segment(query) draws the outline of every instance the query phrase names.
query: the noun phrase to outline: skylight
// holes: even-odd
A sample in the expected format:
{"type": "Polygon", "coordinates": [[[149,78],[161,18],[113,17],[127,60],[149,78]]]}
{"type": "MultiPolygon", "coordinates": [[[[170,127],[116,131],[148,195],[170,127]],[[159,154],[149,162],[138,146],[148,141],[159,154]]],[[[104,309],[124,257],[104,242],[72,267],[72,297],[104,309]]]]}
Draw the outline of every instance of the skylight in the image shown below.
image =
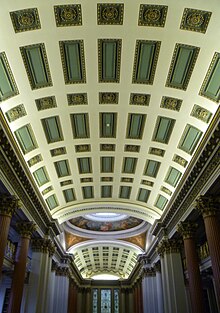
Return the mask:
{"type": "Polygon", "coordinates": [[[98,274],[100,275],[95,275],[91,277],[93,280],[118,280],[121,278],[119,277],[114,275],[106,274],[98,274]]]}

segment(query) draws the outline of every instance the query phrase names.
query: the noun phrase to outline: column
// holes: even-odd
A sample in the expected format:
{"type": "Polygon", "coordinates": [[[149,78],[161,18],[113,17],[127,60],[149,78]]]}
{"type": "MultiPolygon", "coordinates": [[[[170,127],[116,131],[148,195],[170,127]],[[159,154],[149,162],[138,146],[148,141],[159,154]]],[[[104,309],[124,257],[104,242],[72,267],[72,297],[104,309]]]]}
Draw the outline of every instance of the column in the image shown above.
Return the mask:
{"type": "Polygon", "coordinates": [[[146,313],[157,313],[157,307],[156,280],[156,274],[155,270],[151,267],[148,267],[144,269],[144,275],[142,287],[143,289],[143,312],[146,313]]]}
{"type": "Polygon", "coordinates": [[[164,313],[174,313],[176,312],[181,313],[187,313],[187,306],[185,290],[184,279],[181,259],[178,242],[174,240],[168,239],[164,239],[158,247],[158,252],[161,257],[161,268],[163,285],[164,303],[164,313]]]}
{"type": "Polygon", "coordinates": [[[218,305],[220,311],[220,230],[220,223],[217,214],[217,206],[219,208],[220,198],[201,196],[196,200],[196,206],[199,211],[202,215],[204,220],[206,235],[209,248],[210,256],[212,264],[212,268],[215,285],[216,292],[216,296],[218,305]]]}
{"type": "Polygon", "coordinates": [[[74,283],[72,279],[70,277],[69,286],[68,301],[68,311],[66,312],[71,313],[75,312],[74,311],[73,309],[74,305],[74,283]]]}
{"type": "Polygon", "coordinates": [[[86,308],[85,312],[90,312],[91,308],[91,288],[85,288],[85,306],[86,308]]]}
{"type": "Polygon", "coordinates": [[[128,303],[129,307],[128,311],[125,312],[133,313],[134,311],[134,291],[132,287],[130,290],[129,288],[128,295],[128,303]]]}
{"type": "Polygon", "coordinates": [[[62,309],[62,313],[67,313],[68,307],[68,301],[69,281],[69,268],[66,266],[59,266],[57,270],[56,271],[56,278],[54,294],[54,302],[53,313],[60,313],[61,307],[62,309]]]}
{"type": "Polygon", "coordinates": [[[178,232],[180,232],[183,237],[186,261],[189,283],[190,296],[192,308],[193,313],[205,313],[205,310],[203,298],[203,293],[201,275],[200,277],[199,261],[196,249],[195,239],[194,239],[197,226],[196,224],[189,222],[181,222],[178,226],[178,232]]]}
{"type": "Polygon", "coordinates": [[[29,283],[26,301],[25,312],[28,313],[39,313],[47,311],[47,298],[49,295],[48,291],[50,274],[52,261],[51,258],[55,249],[50,239],[35,239],[32,243],[32,255],[31,270],[29,279],[29,283]]]}
{"type": "Polygon", "coordinates": [[[126,289],[121,287],[120,294],[120,312],[125,313],[123,312],[127,312],[125,308],[126,302],[126,289]]]}
{"type": "Polygon", "coordinates": [[[76,312],[79,313],[83,313],[82,307],[83,297],[83,289],[79,287],[77,290],[77,308],[76,312]]]}
{"type": "Polygon", "coordinates": [[[163,313],[164,311],[163,296],[162,283],[161,266],[160,262],[156,262],[158,263],[154,264],[154,268],[156,273],[156,287],[157,301],[158,313],[163,313]]]}
{"type": "Polygon", "coordinates": [[[12,285],[9,303],[8,313],[16,313],[20,312],[20,308],[21,304],[24,285],[26,270],[26,266],[29,244],[32,233],[35,231],[36,228],[34,223],[30,222],[20,222],[17,226],[18,231],[20,234],[20,241],[17,249],[17,253],[15,263],[13,277],[12,281],[12,285]]]}
{"type": "Polygon", "coordinates": [[[56,281],[56,271],[58,268],[58,264],[52,260],[51,269],[49,275],[49,279],[47,295],[47,299],[46,312],[53,312],[54,297],[54,293],[56,281]]]}
{"type": "Polygon", "coordinates": [[[7,243],[9,229],[12,216],[13,215],[16,208],[18,208],[18,198],[17,200],[14,196],[2,195],[0,197],[0,279],[1,277],[2,269],[4,258],[5,250],[7,243]]]}

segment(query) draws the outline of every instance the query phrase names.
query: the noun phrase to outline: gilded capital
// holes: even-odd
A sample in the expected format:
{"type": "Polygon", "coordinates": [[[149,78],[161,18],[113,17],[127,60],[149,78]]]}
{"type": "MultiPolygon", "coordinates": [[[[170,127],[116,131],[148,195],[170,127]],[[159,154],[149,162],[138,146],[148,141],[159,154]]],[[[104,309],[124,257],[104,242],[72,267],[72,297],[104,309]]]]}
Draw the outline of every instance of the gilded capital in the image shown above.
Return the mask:
{"type": "Polygon", "coordinates": [[[69,276],[70,272],[69,273],[69,268],[65,266],[66,267],[58,266],[58,268],[56,270],[56,275],[59,276],[69,276]]]}
{"type": "Polygon", "coordinates": [[[163,254],[174,253],[180,252],[180,241],[173,239],[165,239],[161,241],[158,246],[157,249],[158,254],[162,257],[165,255],[163,254]]]}
{"type": "Polygon", "coordinates": [[[20,205],[20,203],[19,199],[16,198],[16,196],[4,194],[3,194],[1,195],[0,196],[0,215],[2,215],[12,217],[12,215],[14,214],[16,207],[17,209],[20,205]]]}
{"type": "Polygon", "coordinates": [[[195,233],[198,226],[198,224],[191,222],[180,222],[177,226],[177,231],[182,235],[183,239],[187,239],[194,238],[195,233]]]}
{"type": "Polygon", "coordinates": [[[217,206],[219,202],[219,199],[211,196],[207,196],[201,195],[195,201],[197,210],[202,214],[203,218],[209,217],[211,216],[215,216],[217,213],[217,206]]]}
{"type": "Polygon", "coordinates": [[[18,222],[16,225],[17,230],[21,236],[21,237],[25,238],[29,238],[30,239],[32,235],[32,234],[36,229],[36,225],[32,222],[26,222],[22,221],[24,222],[18,222]]]}
{"type": "Polygon", "coordinates": [[[145,268],[144,271],[143,275],[144,273],[144,277],[151,277],[156,276],[156,273],[154,268],[150,267],[151,268],[145,268]]]}
{"type": "Polygon", "coordinates": [[[51,257],[55,251],[55,249],[54,245],[50,239],[40,238],[36,239],[33,239],[32,242],[32,250],[37,252],[48,253],[51,257]]]}

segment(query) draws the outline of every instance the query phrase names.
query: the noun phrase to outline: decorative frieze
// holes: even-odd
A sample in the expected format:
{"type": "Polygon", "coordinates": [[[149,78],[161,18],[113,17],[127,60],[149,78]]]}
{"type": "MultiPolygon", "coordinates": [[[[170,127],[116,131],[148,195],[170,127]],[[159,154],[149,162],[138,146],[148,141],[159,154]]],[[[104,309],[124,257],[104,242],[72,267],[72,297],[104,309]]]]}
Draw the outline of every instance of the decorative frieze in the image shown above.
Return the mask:
{"type": "Polygon", "coordinates": [[[189,222],[180,222],[177,227],[177,231],[183,236],[183,239],[187,239],[194,238],[196,230],[198,226],[198,224],[194,223],[187,221],[189,222]]]}
{"type": "Polygon", "coordinates": [[[1,194],[0,197],[0,215],[2,215],[12,217],[15,211],[15,209],[19,208],[21,204],[20,200],[18,199],[14,196],[5,194],[1,194]]]}

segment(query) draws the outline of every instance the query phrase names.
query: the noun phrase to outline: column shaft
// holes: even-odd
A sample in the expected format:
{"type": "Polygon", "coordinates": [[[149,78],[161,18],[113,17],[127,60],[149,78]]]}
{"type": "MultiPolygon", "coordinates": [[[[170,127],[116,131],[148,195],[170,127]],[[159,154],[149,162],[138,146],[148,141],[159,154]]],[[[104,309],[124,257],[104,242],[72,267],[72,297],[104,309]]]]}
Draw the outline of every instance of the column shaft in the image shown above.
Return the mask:
{"type": "Polygon", "coordinates": [[[0,276],[1,278],[2,269],[4,258],[5,250],[7,243],[8,235],[11,219],[11,217],[6,215],[0,215],[0,276]]]}

